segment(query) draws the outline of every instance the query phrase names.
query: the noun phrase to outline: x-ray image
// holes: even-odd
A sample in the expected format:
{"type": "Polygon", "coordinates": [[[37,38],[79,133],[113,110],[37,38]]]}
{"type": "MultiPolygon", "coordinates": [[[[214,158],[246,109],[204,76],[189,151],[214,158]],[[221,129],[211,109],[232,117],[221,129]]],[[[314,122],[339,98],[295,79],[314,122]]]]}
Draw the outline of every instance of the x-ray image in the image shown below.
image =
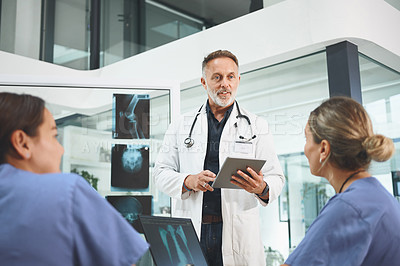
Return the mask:
{"type": "Polygon", "coordinates": [[[143,145],[134,145],[116,144],[112,146],[111,155],[111,186],[115,187],[124,188],[147,188],[149,184],[149,146],[143,145]]]}
{"type": "Polygon", "coordinates": [[[168,225],[165,229],[160,227],[159,232],[162,242],[165,247],[167,251],[168,257],[172,265],[182,265],[193,264],[194,260],[192,256],[188,246],[188,242],[182,227],[180,225],[174,228],[172,225],[168,225]]]}
{"type": "Polygon", "coordinates": [[[141,196],[106,196],[107,201],[118,211],[119,211],[124,218],[140,233],[143,233],[143,229],[139,220],[139,215],[151,215],[152,211],[152,196],[145,196],[139,195],[141,196]]]}
{"type": "Polygon", "coordinates": [[[149,111],[150,113],[149,104],[149,95],[127,94],[113,94],[113,139],[149,139],[149,111]]]}
{"type": "Polygon", "coordinates": [[[142,225],[146,239],[150,244],[150,250],[156,265],[171,266],[185,266],[189,265],[206,266],[207,264],[205,259],[197,236],[192,223],[190,219],[184,218],[178,218],[155,216],[147,216],[141,215],[139,219],[142,225]]]}

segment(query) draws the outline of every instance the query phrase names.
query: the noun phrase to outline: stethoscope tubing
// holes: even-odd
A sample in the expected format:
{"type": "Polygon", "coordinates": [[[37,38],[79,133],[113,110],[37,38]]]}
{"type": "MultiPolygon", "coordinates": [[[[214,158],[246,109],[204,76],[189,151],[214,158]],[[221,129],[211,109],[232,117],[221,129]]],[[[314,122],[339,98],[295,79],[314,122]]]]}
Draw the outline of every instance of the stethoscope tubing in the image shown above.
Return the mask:
{"type": "Polygon", "coordinates": [[[184,143],[188,149],[189,148],[192,147],[194,143],[194,141],[191,137],[195,124],[203,106],[202,104],[201,106],[197,113],[191,126],[190,131],[188,136],[184,141],[184,143]]]}
{"type": "MultiPolygon", "coordinates": [[[[197,121],[198,117],[201,113],[201,111],[204,105],[201,105],[201,106],[198,111],[191,126],[188,137],[186,139],[185,137],[184,143],[187,148],[191,148],[194,144],[194,141],[192,137],[192,133],[195,125],[197,121]]],[[[250,126],[252,134],[252,137],[248,139],[247,139],[240,135],[239,136],[240,139],[250,141],[255,138],[256,138],[256,135],[253,135],[252,125],[250,120],[248,116],[241,113],[238,103],[235,101],[237,109],[238,114],[236,117],[237,119],[242,118],[243,118],[247,121],[249,126],[250,126]]],[[[235,127],[237,128],[237,123],[234,123],[235,127]]]]}

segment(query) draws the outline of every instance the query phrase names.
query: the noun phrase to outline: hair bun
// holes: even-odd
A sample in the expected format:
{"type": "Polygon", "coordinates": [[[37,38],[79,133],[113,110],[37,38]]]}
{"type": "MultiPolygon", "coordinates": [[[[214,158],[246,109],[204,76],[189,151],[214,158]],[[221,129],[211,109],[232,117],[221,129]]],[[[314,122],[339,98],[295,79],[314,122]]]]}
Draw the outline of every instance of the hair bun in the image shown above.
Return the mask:
{"type": "Polygon", "coordinates": [[[384,136],[380,134],[376,134],[366,138],[363,142],[363,146],[368,156],[373,160],[380,162],[386,161],[390,159],[394,153],[395,151],[394,143],[391,139],[384,136]]]}

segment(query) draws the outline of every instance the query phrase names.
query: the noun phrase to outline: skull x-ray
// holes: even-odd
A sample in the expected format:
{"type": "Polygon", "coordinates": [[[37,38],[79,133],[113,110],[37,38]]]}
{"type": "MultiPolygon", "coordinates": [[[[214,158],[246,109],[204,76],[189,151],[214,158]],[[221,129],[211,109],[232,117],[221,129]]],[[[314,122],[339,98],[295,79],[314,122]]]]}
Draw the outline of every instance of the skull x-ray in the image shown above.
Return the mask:
{"type": "Polygon", "coordinates": [[[107,201],[118,211],[119,211],[124,218],[140,233],[144,233],[140,222],[139,221],[139,215],[152,215],[152,195],[123,196],[116,196],[106,196],[107,201]]]}
{"type": "Polygon", "coordinates": [[[149,184],[149,146],[145,145],[134,145],[116,144],[112,146],[111,157],[111,184],[113,187],[128,188],[147,188],[149,184]]]}
{"type": "Polygon", "coordinates": [[[149,130],[149,95],[129,94],[113,94],[113,139],[148,139],[150,131],[149,130]]]}

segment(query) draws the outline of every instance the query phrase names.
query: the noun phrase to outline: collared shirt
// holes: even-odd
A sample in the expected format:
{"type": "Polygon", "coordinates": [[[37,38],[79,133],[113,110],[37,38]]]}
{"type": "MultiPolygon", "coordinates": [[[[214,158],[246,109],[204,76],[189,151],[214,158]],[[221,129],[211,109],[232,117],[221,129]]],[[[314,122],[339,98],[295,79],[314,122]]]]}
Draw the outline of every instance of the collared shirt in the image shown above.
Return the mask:
{"type": "MultiPolygon", "coordinates": [[[[206,110],[207,114],[208,126],[208,138],[207,151],[204,163],[204,170],[209,170],[216,174],[219,172],[219,152],[220,140],[223,129],[231,113],[233,108],[234,103],[230,107],[226,112],[223,119],[220,121],[217,120],[212,112],[207,100],[206,110]]],[[[203,202],[203,214],[221,216],[221,188],[215,188],[213,192],[209,191],[204,193],[203,202]]]]}

